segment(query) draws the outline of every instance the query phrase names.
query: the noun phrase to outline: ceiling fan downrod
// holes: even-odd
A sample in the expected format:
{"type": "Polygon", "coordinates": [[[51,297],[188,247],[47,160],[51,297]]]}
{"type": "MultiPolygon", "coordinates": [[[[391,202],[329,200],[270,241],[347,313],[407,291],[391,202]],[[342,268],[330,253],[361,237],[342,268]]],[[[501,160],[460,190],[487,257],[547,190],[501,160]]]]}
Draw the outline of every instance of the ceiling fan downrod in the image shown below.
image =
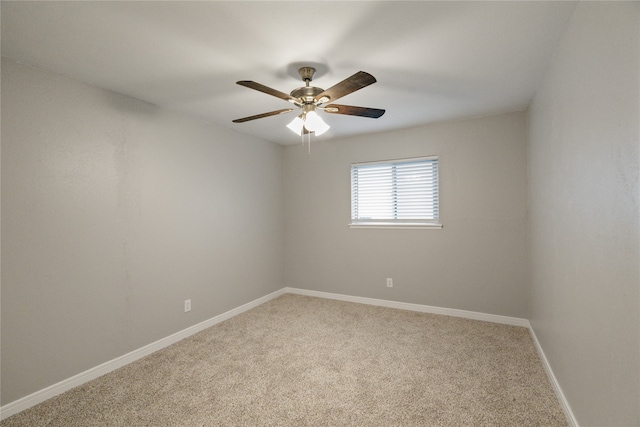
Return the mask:
{"type": "Polygon", "coordinates": [[[306,84],[308,87],[313,78],[316,72],[316,69],[312,67],[303,67],[298,70],[298,71],[303,81],[307,83],[306,84]]]}
{"type": "Polygon", "coordinates": [[[293,90],[290,94],[293,98],[297,98],[301,100],[305,105],[311,105],[316,104],[316,96],[324,91],[323,89],[311,86],[310,84],[316,71],[314,67],[301,67],[298,71],[303,81],[305,82],[306,86],[298,88],[293,90]]]}

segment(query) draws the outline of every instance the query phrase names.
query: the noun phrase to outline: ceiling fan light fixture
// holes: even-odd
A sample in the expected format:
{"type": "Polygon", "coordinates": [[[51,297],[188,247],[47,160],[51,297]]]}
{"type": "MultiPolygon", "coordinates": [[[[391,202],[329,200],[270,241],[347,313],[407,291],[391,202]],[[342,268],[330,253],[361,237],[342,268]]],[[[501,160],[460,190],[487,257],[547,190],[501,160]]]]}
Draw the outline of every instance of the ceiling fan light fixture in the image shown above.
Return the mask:
{"type": "Polygon", "coordinates": [[[309,111],[294,118],[287,126],[290,130],[300,136],[305,130],[307,131],[303,133],[308,133],[313,132],[317,136],[321,135],[327,131],[330,128],[315,111],[309,111]]]}
{"type": "Polygon", "coordinates": [[[287,127],[293,132],[299,135],[301,134],[303,127],[305,123],[302,117],[302,115],[295,117],[293,121],[288,124],[287,127]]]}
{"type": "Polygon", "coordinates": [[[330,126],[323,122],[322,121],[323,126],[316,129],[314,132],[316,136],[319,136],[323,134],[328,130],[329,130],[330,126]]]}
{"type": "Polygon", "coordinates": [[[305,118],[304,125],[306,129],[312,132],[315,132],[316,136],[318,136],[326,132],[330,128],[315,111],[310,111],[306,113],[305,118]]]}

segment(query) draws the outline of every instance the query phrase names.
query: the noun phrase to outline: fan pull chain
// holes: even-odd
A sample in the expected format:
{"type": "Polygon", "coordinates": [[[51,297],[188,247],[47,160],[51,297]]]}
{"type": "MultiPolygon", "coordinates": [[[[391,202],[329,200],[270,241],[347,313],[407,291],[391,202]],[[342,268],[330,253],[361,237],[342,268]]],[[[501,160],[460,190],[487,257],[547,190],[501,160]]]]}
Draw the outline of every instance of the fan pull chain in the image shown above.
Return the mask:
{"type": "MultiPolygon", "coordinates": [[[[308,132],[307,135],[308,135],[307,140],[308,151],[308,155],[310,155],[311,151],[311,136],[312,132],[308,132]]],[[[304,133],[301,133],[301,140],[303,147],[305,144],[305,142],[304,133]]]]}

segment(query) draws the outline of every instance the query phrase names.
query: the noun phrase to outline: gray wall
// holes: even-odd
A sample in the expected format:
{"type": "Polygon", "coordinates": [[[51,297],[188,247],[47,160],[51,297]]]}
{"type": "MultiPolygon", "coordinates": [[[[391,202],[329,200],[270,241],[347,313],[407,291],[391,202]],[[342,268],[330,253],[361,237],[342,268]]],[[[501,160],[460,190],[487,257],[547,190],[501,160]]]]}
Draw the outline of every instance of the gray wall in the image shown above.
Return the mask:
{"type": "Polygon", "coordinates": [[[529,195],[530,225],[531,323],[580,426],[623,426],[640,425],[640,369],[639,176],[639,77],[640,3],[581,2],[543,82],[536,94],[529,111],[529,195]]]}
{"type": "Polygon", "coordinates": [[[7,403],[283,287],[283,232],[282,147],[162,110],[148,104],[2,59],[2,404],[7,403]],[[183,313],[183,300],[192,299],[192,312],[183,313]]]}
{"type": "Polygon", "coordinates": [[[524,113],[512,113],[498,116],[440,124],[396,132],[326,142],[319,139],[312,144],[310,157],[303,146],[288,146],[285,150],[285,193],[286,243],[285,278],[287,286],[314,290],[527,318],[526,225],[526,122],[524,113]],[[440,164],[441,230],[425,229],[351,229],[347,227],[350,217],[350,163],[420,156],[439,155],[440,164]],[[394,288],[386,288],[386,277],[394,278],[394,288]]]}

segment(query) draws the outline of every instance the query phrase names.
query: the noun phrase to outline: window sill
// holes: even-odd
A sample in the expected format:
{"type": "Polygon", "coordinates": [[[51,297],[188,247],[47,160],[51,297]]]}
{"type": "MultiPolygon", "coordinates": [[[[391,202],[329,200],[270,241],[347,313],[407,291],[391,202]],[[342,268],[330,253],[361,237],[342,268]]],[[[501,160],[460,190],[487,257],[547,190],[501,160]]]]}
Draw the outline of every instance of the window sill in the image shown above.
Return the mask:
{"type": "Polygon", "coordinates": [[[396,223],[374,222],[368,222],[366,223],[362,222],[360,223],[349,223],[348,226],[350,228],[367,228],[390,229],[442,229],[444,225],[437,223],[396,223]]]}

